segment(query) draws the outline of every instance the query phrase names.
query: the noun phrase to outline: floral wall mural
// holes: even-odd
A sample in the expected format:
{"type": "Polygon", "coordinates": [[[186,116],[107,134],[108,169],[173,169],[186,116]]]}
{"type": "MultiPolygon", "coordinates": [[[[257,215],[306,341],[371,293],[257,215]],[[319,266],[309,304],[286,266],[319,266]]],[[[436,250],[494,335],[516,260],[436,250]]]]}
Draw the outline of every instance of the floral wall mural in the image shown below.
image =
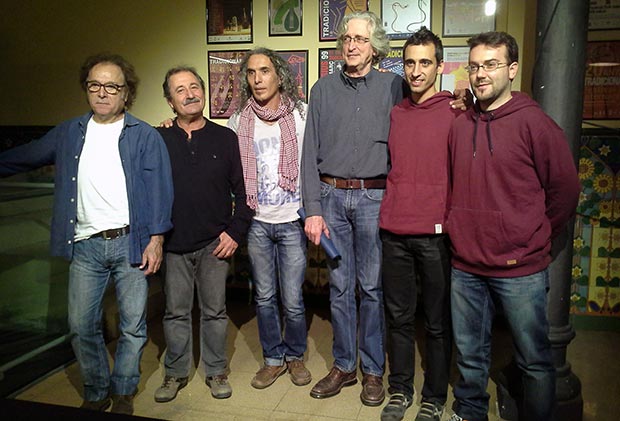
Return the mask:
{"type": "Polygon", "coordinates": [[[571,313],[580,315],[620,317],[620,198],[617,191],[620,186],[620,135],[617,131],[593,130],[584,132],[579,153],[579,175],[582,185],[575,226],[571,294],[571,313]]]}

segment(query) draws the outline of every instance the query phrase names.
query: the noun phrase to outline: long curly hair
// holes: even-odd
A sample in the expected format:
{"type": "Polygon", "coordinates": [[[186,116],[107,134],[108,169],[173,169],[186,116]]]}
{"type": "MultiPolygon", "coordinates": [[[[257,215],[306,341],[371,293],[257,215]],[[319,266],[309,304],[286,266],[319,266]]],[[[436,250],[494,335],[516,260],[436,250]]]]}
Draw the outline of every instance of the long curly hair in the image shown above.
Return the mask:
{"type": "Polygon", "coordinates": [[[280,82],[279,92],[282,97],[288,98],[294,102],[296,106],[303,118],[303,103],[299,97],[298,88],[294,79],[288,63],[278,54],[273,50],[262,47],[258,47],[246,53],[240,64],[240,69],[238,74],[240,95],[240,100],[238,108],[239,112],[243,110],[252,94],[247,77],[247,68],[249,59],[254,55],[263,55],[269,58],[274,67],[280,82]]]}

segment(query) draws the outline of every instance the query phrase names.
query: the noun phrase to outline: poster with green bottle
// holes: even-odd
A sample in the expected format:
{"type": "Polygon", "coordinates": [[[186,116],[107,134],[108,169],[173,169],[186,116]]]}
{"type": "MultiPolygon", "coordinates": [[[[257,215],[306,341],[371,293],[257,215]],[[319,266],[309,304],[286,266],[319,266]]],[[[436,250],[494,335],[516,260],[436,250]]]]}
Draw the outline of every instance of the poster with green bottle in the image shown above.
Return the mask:
{"type": "Polygon", "coordinates": [[[269,0],[269,36],[295,36],[302,35],[302,0],[269,0]]]}

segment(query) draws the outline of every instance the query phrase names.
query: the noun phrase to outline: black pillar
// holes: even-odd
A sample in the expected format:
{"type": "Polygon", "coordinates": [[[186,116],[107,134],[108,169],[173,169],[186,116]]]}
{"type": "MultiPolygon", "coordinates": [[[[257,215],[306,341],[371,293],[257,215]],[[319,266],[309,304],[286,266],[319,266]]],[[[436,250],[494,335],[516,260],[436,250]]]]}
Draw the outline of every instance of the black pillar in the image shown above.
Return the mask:
{"type": "MultiPolygon", "coordinates": [[[[582,118],[589,2],[584,0],[537,0],[536,40],[536,56],[532,86],[533,97],[564,131],[576,162],[580,142],[582,118]]],[[[582,421],[583,405],[580,380],[572,373],[570,364],[566,360],[566,347],[575,336],[569,316],[574,221],[570,221],[566,230],[553,244],[552,253],[554,260],[550,267],[550,283],[548,315],[550,326],[549,336],[552,346],[554,364],[557,372],[556,381],[556,397],[557,407],[552,420],[582,421]]],[[[498,378],[498,403],[501,417],[508,420],[518,420],[517,403],[521,397],[519,370],[514,363],[503,369],[498,378]]]]}
{"type": "MultiPolygon", "coordinates": [[[[536,38],[536,60],[534,69],[532,90],[534,98],[564,131],[576,161],[580,142],[583,107],[583,96],[586,60],[589,2],[582,0],[539,0],[537,7],[536,38]]],[[[550,325],[550,339],[552,344],[554,362],[557,372],[556,388],[557,408],[554,419],[559,420],[582,420],[583,406],[580,380],[572,373],[570,364],[566,361],[566,347],[576,335],[569,320],[571,274],[573,249],[572,244],[574,225],[572,220],[567,229],[564,238],[557,241],[552,252],[555,258],[550,267],[550,285],[548,314],[550,325]]]]}

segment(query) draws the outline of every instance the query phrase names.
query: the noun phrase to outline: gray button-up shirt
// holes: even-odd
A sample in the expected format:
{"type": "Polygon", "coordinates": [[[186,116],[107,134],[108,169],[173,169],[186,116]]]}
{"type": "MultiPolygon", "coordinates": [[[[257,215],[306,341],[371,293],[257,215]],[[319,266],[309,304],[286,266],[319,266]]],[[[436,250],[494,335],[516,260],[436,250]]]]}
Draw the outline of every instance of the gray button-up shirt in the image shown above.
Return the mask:
{"type": "Polygon", "coordinates": [[[352,80],[342,72],[323,77],[316,82],[311,90],[308,117],[304,139],[301,171],[302,190],[304,194],[304,206],[308,216],[322,215],[320,201],[320,175],[326,175],[342,178],[371,178],[388,176],[388,152],[387,143],[389,132],[390,112],[393,106],[402,100],[405,84],[401,77],[393,73],[385,73],[372,69],[366,76],[356,81],[352,80]]]}

